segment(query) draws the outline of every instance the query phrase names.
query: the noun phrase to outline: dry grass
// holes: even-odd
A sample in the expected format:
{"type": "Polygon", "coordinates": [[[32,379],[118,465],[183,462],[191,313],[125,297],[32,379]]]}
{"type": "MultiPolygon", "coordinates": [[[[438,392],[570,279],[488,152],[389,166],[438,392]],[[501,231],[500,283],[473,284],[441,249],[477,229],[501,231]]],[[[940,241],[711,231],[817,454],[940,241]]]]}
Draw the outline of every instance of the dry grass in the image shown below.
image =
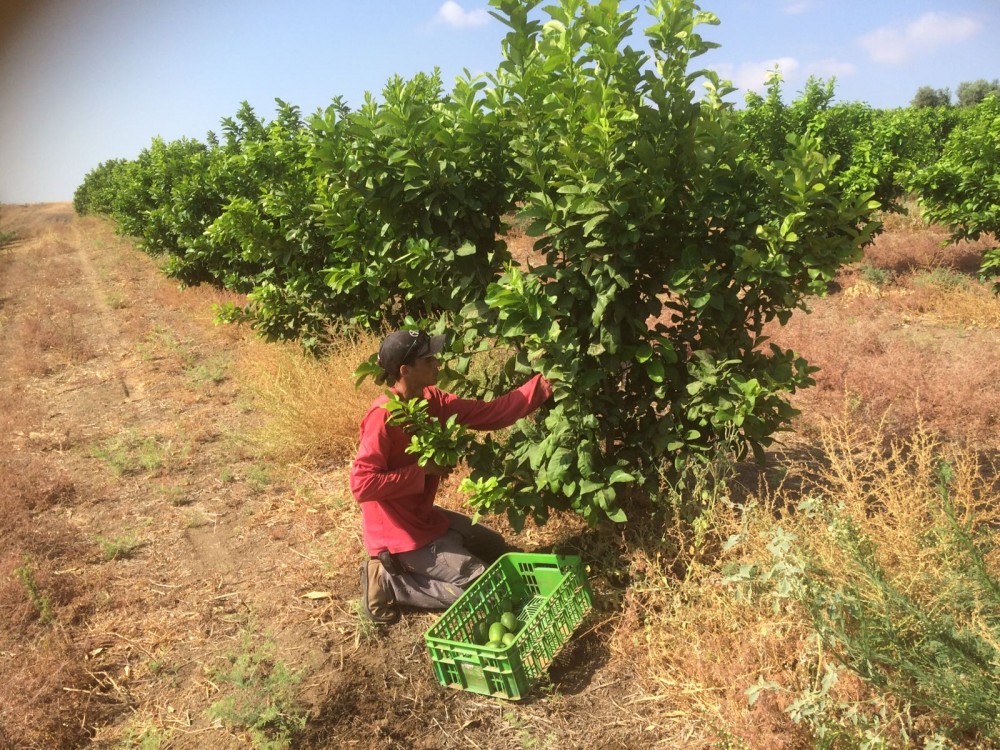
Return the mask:
{"type": "Polygon", "coordinates": [[[67,521],[44,512],[56,504],[72,500],[73,484],[36,459],[11,452],[0,457],[0,568],[0,666],[5,674],[0,691],[0,747],[37,748],[76,747],[87,737],[87,724],[80,719],[90,711],[91,720],[103,715],[99,708],[89,708],[95,697],[88,691],[93,683],[84,666],[85,654],[62,632],[62,626],[74,622],[87,599],[83,584],[63,572],[85,553],[67,521]]]}
{"type": "MultiPolygon", "coordinates": [[[[771,595],[766,584],[742,591],[726,579],[743,565],[763,581],[775,568],[774,541],[783,533],[811,551],[812,560],[834,574],[851,570],[823,519],[794,510],[805,499],[818,496],[840,505],[862,532],[877,543],[878,559],[898,587],[920,601],[932,601],[935,593],[959,572],[941,537],[936,548],[929,530],[942,522],[936,491],[941,459],[947,460],[955,475],[950,490],[960,521],[978,529],[995,528],[1000,512],[989,500],[997,493],[996,469],[976,455],[918,429],[911,437],[894,442],[878,429],[859,428],[857,422],[838,420],[822,424],[816,454],[787,455],[778,461],[785,478],[772,487],[740,488],[733,481],[695,524],[677,523],[666,531],[651,524],[632,524],[615,550],[595,544],[588,551],[593,571],[620,570],[630,583],[620,591],[620,609],[607,636],[613,664],[628,665],[638,695],[649,712],[643,719],[658,722],[664,736],[685,737],[684,747],[795,748],[813,746],[818,724],[791,715],[805,704],[824,709],[814,720],[843,733],[844,747],[855,746],[875,726],[891,747],[905,747],[904,732],[917,733],[938,725],[909,710],[904,701],[880,695],[818,647],[810,616],[792,600],[771,595]],[[828,668],[839,673],[836,684],[825,694],[820,686],[828,668]],[[771,684],[751,706],[750,695],[761,679],[771,684]],[[877,709],[884,712],[883,724],[863,720],[877,709]]],[[[969,612],[967,625],[974,628],[975,612],[969,612]]]]}
{"type": "Polygon", "coordinates": [[[816,387],[797,394],[792,401],[804,414],[797,427],[808,435],[817,420],[835,418],[846,410],[856,419],[872,422],[887,417],[889,431],[908,433],[922,420],[929,430],[974,444],[992,444],[1000,421],[1000,391],[994,386],[1000,378],[1000,300],[966,270],[978,267],[985,241],[972,248],[966,243],[941,247],[940,241],[947,236],[940,229],[899,230],[881,235],[859,266],[844,269],[837,278],[841,293],[810,301],[810,314],[796,312],[786,327],[772,326],[767,332],[777,344],[794,350],[819,368],[816,387]],[[891,281],[883,286],[865,279],[865,267],[891,272],[891,281]]]}
{"type": "Polygon", "coordinates": [[[356,388],[353,371],[378,348],[378,339],[372,335],[360,334],[356,337],[339,339],[321,359],[310,357],[293,345],[248,346],[244,359],[238,367],[257,408],[264,418],[264,425],[254,439],[264,451],[278,459],[307,463],[346,462],[352,459],[357,448],[359,424],[370,403],[382,391],[369,380],[356,388]]]}
{"type": "Polygon", "coordinates": [[[84,656],[71,643],[55,632],[19,651],[18,660],[13,660],[4,671],[4,683],[7,687],[0,696],[0,749],[43,750],[82,747],[89,737],[88,725],[80,719],[87,716],[91,722],[102,717],[101,698],[86,690],[91,681],[84,666],[84,656]]]}

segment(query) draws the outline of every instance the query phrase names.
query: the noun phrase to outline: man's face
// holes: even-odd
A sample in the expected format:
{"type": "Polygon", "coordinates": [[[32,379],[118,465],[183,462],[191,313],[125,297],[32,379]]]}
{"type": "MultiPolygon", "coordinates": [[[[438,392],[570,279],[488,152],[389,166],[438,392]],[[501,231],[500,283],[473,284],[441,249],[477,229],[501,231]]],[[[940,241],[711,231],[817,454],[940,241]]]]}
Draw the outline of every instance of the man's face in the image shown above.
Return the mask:
{"type": "Polygon", "coordinates": [[[417,391],[437,383],[440,363],[437,356],[431,356],[415,359],[412,365],[404,365],[401,372],[403,379],[411,390],[417,391]]]}

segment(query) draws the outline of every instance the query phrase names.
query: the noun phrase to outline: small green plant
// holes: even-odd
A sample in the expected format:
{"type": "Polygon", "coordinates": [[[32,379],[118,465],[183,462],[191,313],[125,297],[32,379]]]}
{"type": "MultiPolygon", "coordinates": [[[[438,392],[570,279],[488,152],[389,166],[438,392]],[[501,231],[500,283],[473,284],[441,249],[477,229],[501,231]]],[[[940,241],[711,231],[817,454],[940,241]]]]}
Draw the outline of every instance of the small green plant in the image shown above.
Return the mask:
{"type": "Polygon", "coordinates": [[[384,627],[377,624],[361,612],[362,606],[360,598],[351,602],[351,608],[355,616],[356,627],[355,636],[355,644],[370,643],[377,641],[384,632],[384,627]]]}
{"type": "Polygon", "coordinates": [[[971,286],[971,279],[966,275],[952,269],[940,266],[928,271],[924,271],[914,275],[913,280],[914,285],[918,286],[933,287],[948,291],[966,290],[971,286]]]}
{"type": "Polygon", "coordinates": [[[187,374],[192,384],[198,387],[206,387],[210,385],[217,385],[225,381],[227,377],[225,364],[220,361],[212,360],[204,363],[192,364],[186,368],[187,374]]]}
{"type": "Polygon", "coordinates": [[[235,475],[233,471],[229,467],[225,467],[221,470],[219,480],[224,484],[229,484],[235,481],[235,475]]]}
{"type": "Polygon", "coordinates": [[[255,647],[252,633],[244,632],[241,639],[241,650],[226,657],[226,664],[211,671],[212,679],[228,694],[207,708],[208,717],[221,721],[228,728],[248,732],[253,747],[259,750],[283,750],[289,747],[296,736],[305,726],[307,712],[295,700],[295,687],[303,678],[303,673],[293,671],[286,665],[275,658],[273,643],[267,642],[255,647]]]}
{"type": "Polygon", "coordinates": [[[189,505],[194,501],[190,494],[187,487],[182,485],[161,486],[160,492],[164,499],[172,506],[177,507],[189,505]]]}
{"type": "Polygon", "coordinates": [[[118,559],[126,559],[131,558],[135,551],[145,545],[145,541],[134,535],[130,534],[112,539],[100,536],[97,537],[97,542],[101,549],[102,558],[106,561],[110,561],[118,559]]]}
{"type": "Polygon", "coordinates": [[[210,523],[210,519],[203,513],[196,510],[192,510],[187,513],[184,519],[184,528],[199,528],[207,525],[210,523]]]}
{"type": "Polygon", "coordinates": [[[503,721],[516,733],[519,746],[525,750],[552,750],[564,746],[560,738],[552,733],[541,735],[536,734],[539,729],[522,719],[513,711],[507,711],[502,714],[503,721]]]}
{"type": "Polygon", "coordinates": [[[54,620],[54,612],[49,598],[41,592],[29,560],[25,559],[22,565],[15,569],[15,575],[23,586],[31,603],[37,612],[41,623],[48,624],[54,620]]]}
{"type": "Polygon", "coordinates": [[[130,727],[124,731],[117,746],[117,750],[160,750],[167,747],[169,735],[166,731],[151,725],[130,727]]]}
{"type": "Polygon", "coordinates": [[[16,232],[12,231],[0,231],[0,249],[8,245],[13,243],[17,238],[16,232]]]}
{"type": "Polygon", "coordinates": [[[152,472],[161,467],[165,459],[165,450],[155,437],[140,437],[129,431],[111,438],[92,448],[91,455],[105,461],[116,476],[123,476],[138,473],[142,471],[152,472]]]}
{"type": "Polygon", "coordinates": [[[109,307],[113,309],[123,309],[129,306],[129,301],[127,296],[121,292],[115,291],[107,294],[105,299],[109,307]]]}
{"type": "Polygon", "coordinates": [[[262,490],[272,483],[273,479],[268,468],[265,466],[254,464],[247,469],[245,478],[247,483],[255,490],[262,490]]]}
{"type": "Polygon", "coordinates": [[[406,400],[392,398],[383,405],[390,413],[388,423],[399,426],[412,435],[410,444],[406,447],[406,452],[417,455],[419,466],[427,466],[429,462],[442,467],[454,466],[475,440],[470,430],[457,422],[457,415],[452,415],[445,422],[433,417],[428,413],[428,403],[425,399],[417,398],[406,400]]]}
{"type": "Polygon", "coordinates": [[[153,658],[147,663],[147,667],[151,675],[155,676],[160,674],[166,669],[166,663],[164,660],[157,658],[153,658]]]}
{"type": "Polygon", "coordinates": [[[866,264],[861,267],[860,272],[861,278],[865,281],[876,286],[881,287],[890,284],[893,280],[893,274],[889,271],[866,264]]]}
{"type": "Polygon", "coordinates": [[[143,341],[136,345],[136,350],[144,361],[151,361],[159,359],[166,354],[175,355],[181,353],[181,345],[171,330],[163,326],[155,326],[147,335],[143,341]]]}

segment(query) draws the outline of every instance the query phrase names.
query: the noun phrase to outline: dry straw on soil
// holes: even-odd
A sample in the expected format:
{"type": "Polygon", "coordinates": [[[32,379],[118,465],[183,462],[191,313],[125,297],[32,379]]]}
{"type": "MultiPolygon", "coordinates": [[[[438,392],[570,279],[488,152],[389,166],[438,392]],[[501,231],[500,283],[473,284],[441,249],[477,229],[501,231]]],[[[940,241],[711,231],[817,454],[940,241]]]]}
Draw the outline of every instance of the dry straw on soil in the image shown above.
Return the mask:
{"type": "MultiPolygon", "coordinates": [[[[893,441],[879,429],[859,428],[855,421],[824,421],[819,430],[818,450],[778,457],[775,466],[785,474],[779,482],[740,488],[734,477],[694,524],[677,524],[672,531],[642,525],[625,532],[627,540],[614,558],[605,553],[591,567],[626,564],[630,583],[622,593],[621,614],[608,637],[614,663],[631,664],[635,697],[669,736],[687,735],[688,747],[715,747],[720,738],[729,737],[736,747],[809,747],[821,725],[840,733],[845,747],[861,742],[873,726],[892,748],[906,746],[907,740],[942,724],[925,708],[910,708],[905,700],[880,694],[847,670],[817,640],[808,612],[793,599],[775,593],[779,579],[775,544],[788,537],[792,550],[807,553],[814,566],[829,572],[828,586],[859,587],[846,552],[822,517],[796,510],[803,500],[820,498],[838,508],[875,547],[877,558],[895,587],[930,607],[940,604],[935,596],[962,575],[958,560],[943,539],[928,533],[944,522],[938,492],[942,460],[952,469],[950,493],[959,521],[971,529],[995,528],[1000,512],[988,499],[997,494],[996,467],[919,429],[909,438],[893,441]],[[740,584],[737,571],[756,571],[740,584]],[[823,680],[832,672],[837,677],[827,690],[823,680]],[[768,688],[755,693],[755,686],[766,683],[768,688]]],[[[976,610],[967,611],[963,625],[989,635],[978,623],[976,610]]],[[[1000,559],[987,560],[994,574],[1000,573],[1000,559]]]]}
{"type": "Polygon", "coordinates": [[[294,345],[259,345],[248,347],[239,366],[241,375],[264,419],[264,426],[254,438],[264,451],[280,459],[309,463],[317,461],[348,462],[357,448],[359,423],[371,402],[381,391],[369,380],[356,388],[353,371],[378,348],[378,339],[370,334],[359,334],[351,338],[337,338],[322,358],[311,358],[294,345]]]}

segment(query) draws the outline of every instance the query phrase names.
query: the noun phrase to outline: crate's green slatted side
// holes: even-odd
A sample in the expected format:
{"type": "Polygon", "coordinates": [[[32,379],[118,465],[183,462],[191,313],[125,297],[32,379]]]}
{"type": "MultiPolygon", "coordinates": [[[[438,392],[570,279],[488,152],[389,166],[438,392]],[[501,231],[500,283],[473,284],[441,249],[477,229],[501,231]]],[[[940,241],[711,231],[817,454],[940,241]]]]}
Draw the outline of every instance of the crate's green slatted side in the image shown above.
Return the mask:
{"type": "Polygon", "coordinates": [[[579,558],[521,553],[511,553],[502,557],[468,588],[427,632],[425,637],[437,679],[441,684],[478,693],[513,699],[521,698],[532,684],[544,671],[590,608],[592,597],[579,558]],[[494,650],[474,642],[474,629],[477,622],[497,619],[500,615],[498,602],[509,597],[521,603],[517,616],[521,625],[512,644],[504,649],[494,650]]]}

